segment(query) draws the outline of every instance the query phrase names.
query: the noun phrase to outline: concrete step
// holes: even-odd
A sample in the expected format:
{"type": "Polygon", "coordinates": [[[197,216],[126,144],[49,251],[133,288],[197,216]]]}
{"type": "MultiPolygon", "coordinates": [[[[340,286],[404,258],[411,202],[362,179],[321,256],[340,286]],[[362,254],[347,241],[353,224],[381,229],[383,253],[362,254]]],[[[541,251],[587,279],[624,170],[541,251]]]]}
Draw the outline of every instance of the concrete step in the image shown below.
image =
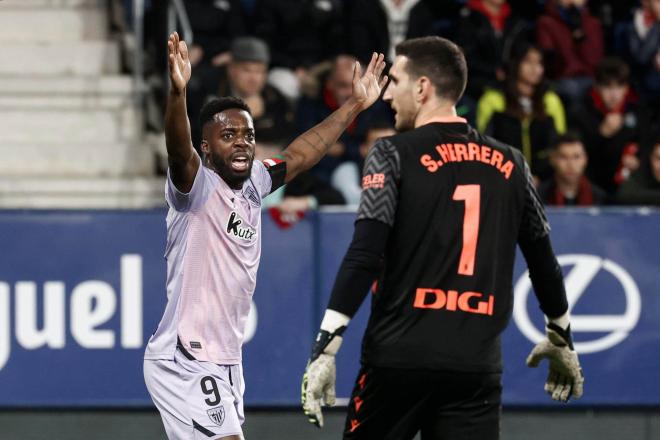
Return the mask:
{"type": "Polygon", "coordinates": [[[43,75],[91,75],[114,74],[118,73],[120,68],[120,55],[118,43],[110,41],[86,41],[82,42],[60,43],[13,43],[0,45],[0,59],[4,61],[0,63],[0,76],[43,75]]]}
{"type": "Polygon", "coordinates": [[[82,178],[51,178],[0,177],[0,208],[9,209],[54,209],[58,208],[73,209],[94,209],[98,208],[113,209],[131,209],[164,207],[164,178],[150,177],[82,178]]]}
{"type": "Polygon", "coordinates": [[[92,40],[106,40],[108,33],[107,15],[104,10],[97,8],[63,9],[50,8],[46,9],[9,9],[0,1],[0,39],[3,43],[24,42],[64,43],[73,41],[92,40]]]}
{"type": "Polygon", "coordinates": [[[72,143],[81,144],[132,142],[139,138],[141,131],[141,115],[132,107],[126,107],[117,111],[97,109],[72,110],[68,111],[55,109],[49,110],[0,110],[0,143],[11,143],[50,144],[59,145],[72,143]]]}
{"type": "Polygon", "coordinates": [[[141,144],[109,143],[102,140],[100,142],[83,144],[75,143],[69,143],[57,145],[28,143],[24,144],[0,143],[0,155],[3,159],[0,163],[0,175],[6,177],[12,176],[26,177],[63,176],[69,177],[136,176],[147,176],[152,175],[155,168],[156,156],[151,146],[141,144]]]}
{"type": "Polygon", "coordinates": [[[93,7],[100,8],[106,8],[106,0],[0,0],[0,11],[15,9],[29,9],[52,8],[57,8],[61,9],[70,8],[89,8],[93,7]]]}
{"type": "Polygon", "coordinates": [[[133,83],[131,78],[127,76],[108,76],[64,77],[5,77],[0,80],[0,110],[5,109],[21,110],[26,109],[115,109],[132,104],[135,96],[133,83]]]}

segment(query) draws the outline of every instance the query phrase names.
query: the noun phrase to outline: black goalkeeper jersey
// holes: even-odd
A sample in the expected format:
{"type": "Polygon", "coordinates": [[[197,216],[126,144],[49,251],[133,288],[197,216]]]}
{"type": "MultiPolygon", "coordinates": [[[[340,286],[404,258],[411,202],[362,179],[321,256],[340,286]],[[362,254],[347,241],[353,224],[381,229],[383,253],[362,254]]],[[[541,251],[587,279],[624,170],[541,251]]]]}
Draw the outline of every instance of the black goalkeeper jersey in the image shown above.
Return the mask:
{"type": "Polygon", "coordinates": [[[518,150],[479,133],[459,118],[453,118],[448,122],[433,122],[411,131],[379,140],[370,151],[366,161],[362,183],[363,191],[357,219],[374,219],[391,226],[382,269],[372,301],[372,310],[363,342],[362,360],[365,364],[385,367],[422,368],[476,372],[501,372],[500,336],[510,317],[513,302],[512,281],[516,244],[518,240],[533,240],[547,236],[549,228],[528,167],[518,150]]]}

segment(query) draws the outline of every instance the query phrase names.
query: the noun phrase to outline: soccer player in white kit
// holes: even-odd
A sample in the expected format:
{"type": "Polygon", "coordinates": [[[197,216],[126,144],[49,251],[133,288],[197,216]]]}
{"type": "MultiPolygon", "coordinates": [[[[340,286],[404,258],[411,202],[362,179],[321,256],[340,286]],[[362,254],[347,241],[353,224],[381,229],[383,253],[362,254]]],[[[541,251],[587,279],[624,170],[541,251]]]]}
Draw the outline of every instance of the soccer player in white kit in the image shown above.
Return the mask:
{"type": "Polygon", "coordinates": [[[381,77],[385,64],[382,54],[374,54],[363,76],[358,62],[355,67],[352,97],[326,119],[294,140],[281,156],[261,162],[254,160],[255,136],[252,118],[248,106],[237,98],[221,98],[204,105],[200,119],[202,126],[201,159],[193,148],[186,108],[186,86],[191,76],[191,67],[185,42],[174,32],[168,40],[170,87],[165,118],[165,131],[169,166],[165,193],[169,209],[167,217],[167,305],[162,319],[146,348],[144,366],[145,381],[150,394],[161,415],[169,439],[242,439],[244,385],[241,364],[241,352],[245,326],[255,286],[261,246],[261,199],[319,161],[358,114],[376,101],[387,80],[386,76],[381,77]]]}

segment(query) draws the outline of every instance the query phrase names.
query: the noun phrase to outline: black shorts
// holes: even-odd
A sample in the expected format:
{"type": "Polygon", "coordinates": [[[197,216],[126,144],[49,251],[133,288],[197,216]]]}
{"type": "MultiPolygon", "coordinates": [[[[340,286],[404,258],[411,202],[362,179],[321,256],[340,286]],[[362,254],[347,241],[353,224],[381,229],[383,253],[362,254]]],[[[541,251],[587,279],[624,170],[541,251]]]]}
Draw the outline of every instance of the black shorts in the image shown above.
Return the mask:
{"type": "Polygon", "coordinates": [[[423,440],[435,439],[450,440],[498,440],[500,431],[501,397],[501,374],[445,372],[441,371],[398,369],[362,366],[349,403],[343,439],[380,440],[402,440],[411,439],[420,431],[423,440]]]}

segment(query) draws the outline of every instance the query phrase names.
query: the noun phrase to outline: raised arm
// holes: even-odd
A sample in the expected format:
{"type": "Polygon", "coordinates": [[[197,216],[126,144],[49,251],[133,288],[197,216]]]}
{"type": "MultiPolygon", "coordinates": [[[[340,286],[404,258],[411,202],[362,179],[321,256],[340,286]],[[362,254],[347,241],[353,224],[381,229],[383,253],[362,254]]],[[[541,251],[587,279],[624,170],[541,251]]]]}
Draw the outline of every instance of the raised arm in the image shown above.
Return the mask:
{"type": "Polygon", "coordinates": [[[188,50],[185,42],[179,39],[178,33],[174,32],[170,36],[168,42],[168,50],[169,72],[171,85],[168,97],[165,118],[165,129],[167,153],[171,179],[178,190],[187,194],[191,189],[201,160],[192,145],[189,120],[187,115],[186,100],[186,87],[191,75],[191,65],[188,55],[188,50]]]}
{"type": "Polygon", "coordinates": [[[374,53],[363,76],[360,65],[356,60],[353,78],[353,94],[342,106],[321,122],[298,137],[284,150],[283,154],[287,170],[285,182],[289,182],[300,173],[311,168],[322,158],[359,113],[372,105],[379,97],[382,89],[387,81],[387,76],[381,76],[386,64],[384,60],[384,55],[374,53]]]}

